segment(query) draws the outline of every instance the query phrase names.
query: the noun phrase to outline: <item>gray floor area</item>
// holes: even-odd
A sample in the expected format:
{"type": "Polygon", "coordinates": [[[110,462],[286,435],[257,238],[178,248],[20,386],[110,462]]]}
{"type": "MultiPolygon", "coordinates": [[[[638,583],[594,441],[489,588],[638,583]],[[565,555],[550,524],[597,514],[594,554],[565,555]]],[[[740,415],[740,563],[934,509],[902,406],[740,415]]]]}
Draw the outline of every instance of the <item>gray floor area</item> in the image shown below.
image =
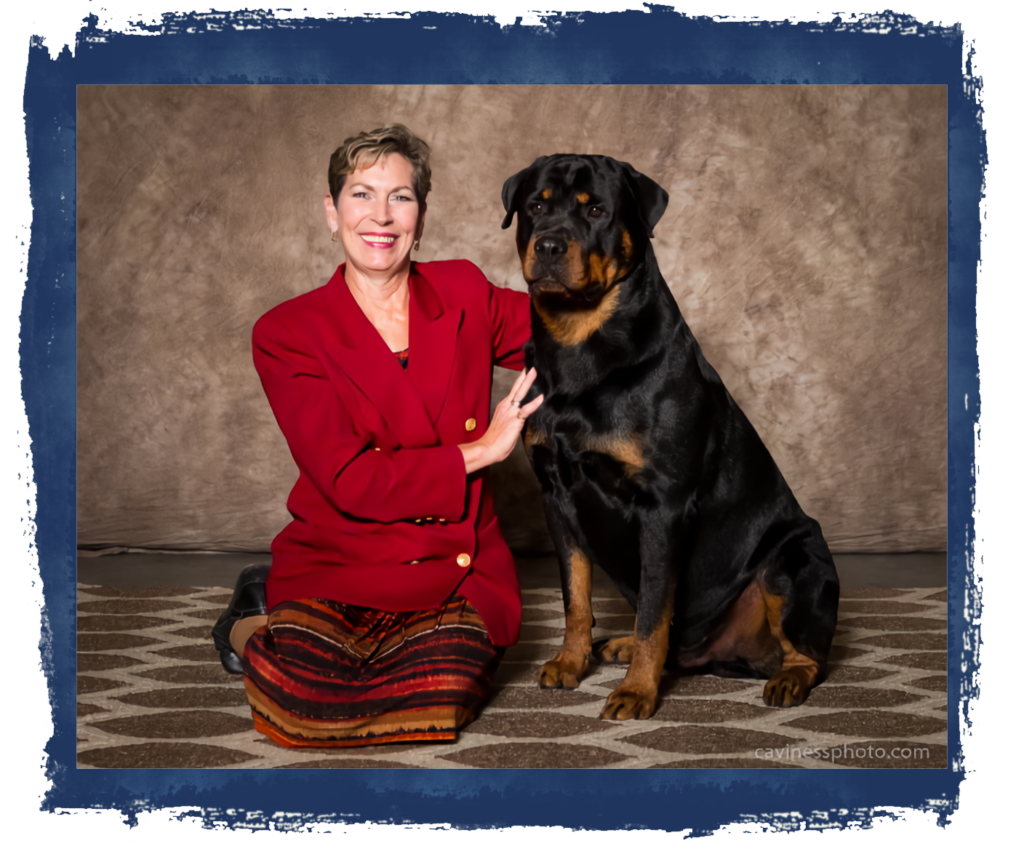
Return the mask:
{"type": "MultiPolygon", "coordinates": [[[[80,557],[78,561],[78,583],[120,586],[156,586],[173,585],[233,587],[240,570],[251,563],[270,563],[270,555],[249,553],[198,554],[125,553],[98,557],[80,557]]],[[[904,554],[839,554],[834,556],[842,587],[933,588],[946,586],[946,553],[908,553],[904,554]]],[[[559,587],[557,562],[553,556],[517,557],[517,565],[521,586],[525,589],[559,587]]],[[[599,570],[595,573],[594,590],[615,590],[607,576],[599,570]]]]}

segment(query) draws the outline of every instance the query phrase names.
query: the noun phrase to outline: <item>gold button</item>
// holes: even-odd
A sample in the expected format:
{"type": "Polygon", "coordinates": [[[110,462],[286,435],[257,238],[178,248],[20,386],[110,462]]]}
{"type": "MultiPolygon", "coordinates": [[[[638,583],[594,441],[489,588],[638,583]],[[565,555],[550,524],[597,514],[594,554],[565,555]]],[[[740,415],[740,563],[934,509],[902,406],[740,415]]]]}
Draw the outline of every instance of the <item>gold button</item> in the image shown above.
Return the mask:
{"type": "Polygon", "coordinates": [[[432,522],[433,521],[433,517],[426,517],[426,521],[428,522],[432,522]]]}
{"type": "Polygon", "coordinates": [[[412,560],[410,563],[413,565],[419,564],[420,561],[418,560],[412,560]]]}
{"type": "Polygon", "coordinates": [[[442,517],[441,517],[437,520],[441,523],[445,523],[446,521],[446,519],[442,517]]]}
{"type": "Polygon", "coordinates": [[[414,520],[416,524],[422,524],[423,519],[418,518],[414,520]]]}
{"type": "Polygon", "coordinates": [[[477,424],[476,419],[471,417],[465,423],[465,428],[467,432],[471,432],[476,428],[477,424]]]}
{"type": "Polygon", "coordinates": [[[379,452],[381,449],[379,447],[375,447],[374,450],[374,451],[379,452]]]}
{"type": "Polygon", "coordinates": [[[463,553],[456,558],[458,566],[465,568],[469,566],[471,562],[471,558],[469,554],[463,553]]]}

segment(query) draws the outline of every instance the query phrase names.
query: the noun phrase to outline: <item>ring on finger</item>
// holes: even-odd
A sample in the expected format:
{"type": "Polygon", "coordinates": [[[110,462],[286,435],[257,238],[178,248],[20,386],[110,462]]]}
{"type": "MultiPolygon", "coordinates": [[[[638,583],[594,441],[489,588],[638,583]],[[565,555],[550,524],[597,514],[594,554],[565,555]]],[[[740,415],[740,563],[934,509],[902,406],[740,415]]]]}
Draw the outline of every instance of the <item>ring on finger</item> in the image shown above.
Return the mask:
{"type": "Polygon", "coordinates": [[[514,400],[510,403],[512,403],[512,405],[518,408],[522,405],[522,401],[520,400],[514,400]]]}

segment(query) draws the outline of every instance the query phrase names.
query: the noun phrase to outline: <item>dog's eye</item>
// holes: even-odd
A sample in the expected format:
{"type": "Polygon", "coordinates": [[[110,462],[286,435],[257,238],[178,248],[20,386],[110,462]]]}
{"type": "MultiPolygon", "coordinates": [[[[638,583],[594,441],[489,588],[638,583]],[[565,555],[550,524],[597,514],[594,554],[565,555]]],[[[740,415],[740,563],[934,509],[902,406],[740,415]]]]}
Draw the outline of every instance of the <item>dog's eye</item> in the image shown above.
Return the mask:
{"type": "Polygon", "coordinates": [[[588,209],[587,214],[588,218],[595,220],[600,218],[604,212],[603,208],[599,206],[592,206],[588,209]]]}
{"type": "Polygon", "coordinates": [[[544,207],[543,203],[536,202],[529,204],[527,209],[530,214],[535,216],[539,214],[543,211],[544,207]]]}

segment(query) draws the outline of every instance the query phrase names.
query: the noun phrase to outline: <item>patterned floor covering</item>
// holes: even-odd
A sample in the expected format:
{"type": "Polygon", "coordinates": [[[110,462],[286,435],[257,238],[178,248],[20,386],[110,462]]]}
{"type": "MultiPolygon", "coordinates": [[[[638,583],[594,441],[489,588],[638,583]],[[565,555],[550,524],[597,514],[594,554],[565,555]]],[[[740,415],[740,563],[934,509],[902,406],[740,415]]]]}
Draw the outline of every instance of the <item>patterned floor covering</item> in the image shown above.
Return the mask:
{"type": "MultiPolygon", "coordinates": [[[[482,715],[453,744],[374,747],[335,751],[281,749],[253,730],[240,678],[227,675],[221,668],[207,633],[231,595],[228,589],[188,587],[121,587],[79,585],[78,622],[78,767],[181,768],[711,768],[946,767],[946,590],[864,588],[844,591],[829,678],[802,708],[770,709],[761,702],[762,682],[703,676],[664,678],[658,712],[649,721],[605,722],[597,719],[605,698],[623,677],[625,666],[602,665],[589,672],[576,691],[542,691],[532,682],[537,669],[558,648],[563,622],[560,592],[548,588],[525,591],[522,642],[509,649],[497,674],[492,699],[482,715]]],[[[595,599],[596,637],[627,633],[634,615],[621,597],[595,599]]]]}

